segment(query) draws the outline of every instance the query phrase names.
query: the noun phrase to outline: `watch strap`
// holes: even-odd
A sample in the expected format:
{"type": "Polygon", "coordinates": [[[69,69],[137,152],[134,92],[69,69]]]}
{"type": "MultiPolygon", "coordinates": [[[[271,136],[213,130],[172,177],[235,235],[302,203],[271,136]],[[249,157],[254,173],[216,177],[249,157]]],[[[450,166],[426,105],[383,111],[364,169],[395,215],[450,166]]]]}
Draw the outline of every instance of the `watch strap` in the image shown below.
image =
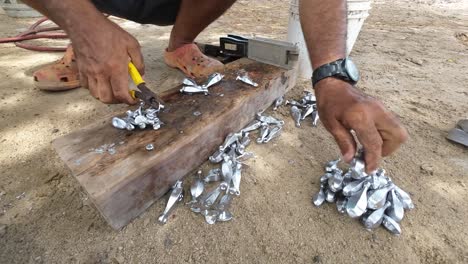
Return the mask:
{"type": "Polygon", "coordinates": [[[344,68],[343,63],[344,59],[340,59],[330,63],[322,65],[313,71],[312,81],[313,87],[321,80],[330,77],[336,77],[342,79],[346,79],[347,75],[343,70],[344,70],[344,68]]]}

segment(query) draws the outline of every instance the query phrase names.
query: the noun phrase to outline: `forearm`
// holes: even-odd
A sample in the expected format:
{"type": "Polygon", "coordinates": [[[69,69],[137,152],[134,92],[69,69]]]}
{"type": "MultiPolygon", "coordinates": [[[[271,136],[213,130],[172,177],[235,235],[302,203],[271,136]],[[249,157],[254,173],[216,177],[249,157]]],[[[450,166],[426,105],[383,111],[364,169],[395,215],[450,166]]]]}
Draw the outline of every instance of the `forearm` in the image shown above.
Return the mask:
{"type": "Polygon", "coordinates": [[[346,44],[347,22],[347,18],[346,14],[347,10],[346,0],[300,0],[300,18],[302,27],[313,69],[346,56],[346,44]]]}
{"type": "Polygon", "coordinates": [[[23,2],[29,5],[43,14],[53,21],[63,29],[65,30],[70,37],[72,41],[76,38],[85,35],[80,33],[86,32],[93,28],[98,29],[98,24],[106,20],[104,17],[89,0],[23,0],[23,2]]]}

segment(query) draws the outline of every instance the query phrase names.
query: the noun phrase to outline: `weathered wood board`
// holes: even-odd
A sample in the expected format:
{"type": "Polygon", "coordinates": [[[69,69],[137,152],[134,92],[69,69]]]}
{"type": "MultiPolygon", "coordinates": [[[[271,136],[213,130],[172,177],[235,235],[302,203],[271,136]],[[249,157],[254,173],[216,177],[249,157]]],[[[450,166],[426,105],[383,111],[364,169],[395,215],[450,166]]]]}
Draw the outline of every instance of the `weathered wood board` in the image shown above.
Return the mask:
{"type": "Polygon", "coordinates": [[[278,97],[282,95],[295,84],[295,71],[289,71],[245,59],[241,59],[228,65],[222,82],[210,88],[210,95],[206,96],[202,94],[190,95],[179,93],[180,85],[161,95],[166,104],[166,110],[159,117],[166,124],[159,130],[136,130],[131,132],[115,129],[111,124],[111,117],[57,139],[53,143],[54,148],[70,169],[72,174],[87,192],[90,198],[106,220],[113,228],[120,229],[145,210],[156,200],[166,193],[173,184],[205,161],[223,141],[227,134],[241,129],[254,118],[255,113],[266,108],[278,97]],[[244,69],[260,85],[256,88],[235,80],[239,69],[244,69]],[[97,153],[93,150],[103,145],[115,143],[115,153],[97,153]],[[144,146],[153,142],[155,150],[147,151],[144,146]],[[198,116],[192,115],[196,111],[203,113],[198,116]]]}

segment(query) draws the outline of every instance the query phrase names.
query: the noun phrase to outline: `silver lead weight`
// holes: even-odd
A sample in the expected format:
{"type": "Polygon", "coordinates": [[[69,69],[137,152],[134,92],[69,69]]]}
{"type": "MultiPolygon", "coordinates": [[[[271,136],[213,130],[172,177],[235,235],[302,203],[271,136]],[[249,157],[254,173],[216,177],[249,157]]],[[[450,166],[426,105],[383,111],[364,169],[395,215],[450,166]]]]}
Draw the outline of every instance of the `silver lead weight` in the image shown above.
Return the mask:
{"type": "MultiPolygon", "coordinates": [[[[205,177],[201,180],[201,172],[198,173],[198,177],[194,180],[190,189],[192,196],[192,200],[187,204],[190,204],[190,210],[196,213],[200,213],[208,224],[213,224],[231,220],[233,216],[229,209],[233,197],[240,195],[240,186],[242,175],[242,162],[253,157],[253,153],[245,151],[251,140],[251,131],[260,130],[259,143],[266,143],[278,135],[285,122],[271,116],[265,116],[261,114],[256,114],[256,119],[238,133],[229,133],[222,144],[209,158],[212,163],[219,164],[217,168],[211,169],[205,177]],[[215,188],[211,188],[208,192],[205,187],[211,183],[220,181],[219,185],[215,188]]],[[[334,172],[339,172],[337,168],[334,172]]]]}
{"type": "Polygon", "coordinates": [[[314,105],[307,105],[307,107],[305,109],[304,113],[302,115],[301,120],[303,120],[307,117],[313,113],[314,109],[314,105]]]}
{"type": "Polygon", "coordinates": [[[277,119],[271,116],[263,116],[259,114],[257,114],[257,120],[261,121],[263,125],[265,123],[269,125],[273,125],[282,126],[284,125],[284,121],[280,120],[277,119]]]}
{"type": "Polygon", "coordinates": [[[315,128],[317,125],[319,120],[319,116],[318,111],[314,111],[314,113],[313,111],[311,115],[312,119],[312,124],[315,128]]]}
{"type": "Polygon", "coordinates": [[[295,122],[295,126],[298,127],[302,126],[301,125],[300,122],[302,114],[301,115],[301,110],[296,106],[292,106],[291,109],[291,113],[295,122]]]}
{"type": "Polygon", "coordinates": [[[357,218],[364,214],[366,212],[367,206],[367,191],[370,185],[367,181],[364,185],[363,189],[355,195],[350,197],[346,205],[346,211],[351,218],[357,218]]]}
{"type": "Polygon", "coordinates": [[[332,186],[335,191],[336,192],[341,191],[343,187],[343,183],[344,179],[341,173],[335,173],[333,177],[333,180],[331,185],[330,186],[331,188],[332,186]]]}
{"type": "Polygon", "coordinates": [[[363,188],[364,184],[365,183],[369,180],[365,178],[360,179],[362,180],[353,181],[351,182],[343,188],[343,194],[346,196],[353,196],[356,194],[363,188]]]}
{"type": "Polygon", "coordinates": [[[158,219],[158,221],[162,224],[166,224],[171,211],[173,210],[177,202],[178,202],[182,201],[183,197],[183,185],[182,181],[177,181],[174,186],[172,190],[165,209],[158,219]]]}
{"type": "Polygon", "coordinates": [[[232,194],[239,196],[240,194],[240,190],[241,174],[241,170],[242,164],[237,162],[234,174],[232,180],[232,186],[233,186],[232,190],[232,194]]]}
{"type": "Polygon", "coordinates": [[[224,181],[230,186],[232,179],[234,171],[233,170],[233,163],[231,159],[226,158],[223,162],[221,166],[221,172],[223,176],[224,181]]]}
{"type": "Polygon", "coordinates": [[[195,203],[199,200],[198,199],[203,192],[204,190],[204,183],[202,179],[198,178],[193,181],[193,182],[190,189],[191,193],[192,200],[188,203],[191,204],[195,203]]]}
{"type": "Polygon", "coordinates": [[[311,117],[312,121],[312,126],[316,127],[318,123],[319,117],[317,107],[316,99],[314,95],[308,91],[304,91],[305,96],[298,101],[294,100],[287,100],[285,104],[291,105],[291,114],[296,123],[296,127],[300,127],[300,123],[304,120],[309,116],[311,117]],[[300,114],[300,119],[299,117],[297,112],[301,113],[300,114]]]}
{"type": "Polygon", "coordinates": [[[210,162],[215,163],[220,163],[223,159],[223,157],[225,153],[225,149],[221,149],[221,148],[217,150],[213,155],[209,157],[210,162]]]}
{"type": "Polygon", "coordinates": [[[336,168],[337,170],[338,164],[341,160],[341,158],[338,158],[340,159],[329,161],[331,162],[326,163],[325,170],[327,172],[331,172],[335,170],[336,168]]]}
{"type": "Polygon", "coordinates": [[[112,120],[112,124],[115,128],[122,129],[126,129],[127,124],[123,119],[116,117],[115,116],[112,120]]]}
{"type": "Polygon", "coordinates": [[[342,214],[346,213],[346,208],[347,198],[343,197],[341,197],[337,199],[336,204],[338,212],[342,213],[342,214]]]}
{"type": "Polygon", "coordinates": [[[389,185],[380,189],[375,190],[369,197],[368,200],[368,208],[376,210],[384,206],[387,199],[387,195],[389,191],[390,191],[394,188],[394,184],[389,184],[389,185]]]}
{"type": "Polygon", "coordinates": [[[207,183],[219,181],[223,179],[222,177],[221,170],[222,169],[216,168],[218,169],[213,169],[209,171],[207,176],[204,178],[204,182],[207,183]]]}
{"type": "Polygon", "coordinates": [[[403,204],[398,197],[394,189],[393,188],[388,195],[388,201],[391,203],[389,207],[386,211],[386,214],[390,217],[397,222],[401,222],[404,216],[404,209],[403,204]]]}
{"type": "Polygon", "coordinates": [[[147,127],[151,127],[155,130],[159,129],[163,123],[160,120],[157,116],[157,113],[164,107],[159,103],[159,109],[155,109],[150,107],[145,109],[142,101],[139,107],[135,111],[127,110],[125,118],[113,117],[112,121],[112,125],[116,128],[121,129],[125,129],[131,131],[135,129],[135,127],[139,127],[140,129],[144,129],[147,127]]]}
{"type": "Polygon", "coordinates": [[[205,84],[202,85],[203,88],[206,89],[220,82],[224,77],[225,76],[219,73],[212,73],[208,78],[205,84]]]}
{"type": "Polygon", "coordinates": [[[250,79],[248,75],[244,75],[242,76],[237,76],[236,80],[238,80],[255,87],[258,87],[258,84],[250,79]]]}
{"type": "Polygon", "coordinates": [[[187,86],[197,86],[199,85],[195,82],[196,81],[190,78],[184,78],[183,80],[183,84],[187,86]]]}
{"type": "Polygon", "coordinates": [[[220,150],[225,150],[234,143],[238,142],[242,137],[242,133],[229,133],[224,142],[220,147],[220,150]]]}
{"type": "Polygon", "coordinates": [[[201,198],[201,204],[205,207],[209,207],[213,205],[217,199],[220,194],[221,194],[222,190],[223,183],[221,183],[212,191],[206,194],[205,195],[205,196],[201,198]]]}
{"type": "Polygon", "coordinates": [[[202,85],[198,85],[193,79],[187,78],[183,79],[183,85],[184,85],[180,90],[181,93],[187,93],[191,94],[198,93],[203,93],[206,95],[210,94],[209,93],[208,88],[216,84],[222,80],[223,78],[225,76],[219,73],[213,73],[213,74],[209,76],[206,82],[202,85]]]}
{"type": "Polygon", "coordinates": [[[286,100],[285,104],[286,103],[288,105],[295,106],[300,108],[304,108],[307,106],[305,105],[300,103],[294,100],[286,100]]]}
{"type": "Polygon", "coordinates": [[[405,209],[413,209],[414,207],[414,205],[410,197],[407,193],[397,186],[395,186],[395,190],[397,195],[401,200],[405,209]]]}
{"type": "Polygon", "coordinates": [[[264,141],[267,137],[269,133],[270,128],[269,127],[267,124],[263,124],[260,131],[260,136],[261,137],[257,138],[256,142],[260,144],[264,142],[264,141]]]}
{"type": "Polygon", "coordinates": [[[219,214],[219,212],[215,210],[207,210],[204,216],[205,216],[205,222],[211,225],[215,224],[218,218],[219,214]]]}
{"type": "Polygon", "coordinates": [[[284,96],[282,96],[280,97],[275,100],[273,110],[275,111],[283,104],[284,100],[284,96]]]}
{"type": "Polygon", "coordinates": [[[394,234],[401,234],[401,228],[399,222],[404,218],[404,209],[409,209],[414,207],[409,195],[394,184],[383,169],[379,169],[368,176],[365,172],[365,167],[363,151],[359,150],[347,171],[343,172],[338,166],[339,160],[330,161],[325,166],[326,173],[320,177],[321,187],[318,193],[314,195],[312,200],[315,206],[320,206],[324,201],[331,202],[336,202],[337,210],[341,213],[346,213],[352,218],[359,218],[363,224],[365,228],[370,230],[376,228],[381,225],[394,234]]]}
{"type": "Polygon", "coordinates": [[[390,217],[384,214],[382,223],[384,227],[392,233],[396,235],[400,235],[401,233],[401,228],[399,224],[394,220],[390,217]]]}
{"type": "Polygon", "coordinates": [[[318,206],[317,207],[323,204],[325,200],[325,193],[323,188],[321,187],[318,193],[314,195],[313,200],[314,205],[318,206]]]}
{"type": "Polygon", "coordinates": [[[263,141],[263,143],[267,143],[271,141],[273,139],[279,135],[282,128],[282,126],[274,126],[269,132],[267,136],[263,141]]]}
{"type": "Polygon", "coordinates": [[[329,203],[334,203],[336,200],[336,193],[329,189],[327,191],[326,189],[325,196],[325,200],[329,203]]]}
{"type": "Polygon", "coordinates": [[[180,92],[185,93],[204,93],[206,95],[210,94],[209,93],[207,89],[203,87],[199,86],[183,86],[180,90],[180,92]]]}
{"type": "Polygon", "coordinates": [[[367,216],[366,217],[363,222],[365,227],[368,229],[374,229],[378,227],[382,222],[385,211],[391,204],[390,202],[386,202],[386,204],[381,208],[375,211],[374,211],[367,216]]]}
{"type": "Polygon", "coordinates": [[[232,219],[232,215],[230,211],[228,211],[232,200],[232,196],[229,194],[225,194],[221,199],[218,206],[219,213],[217,218],[217,222],[218,221],[224,222],[229,221],[232,219]]]}
{"type": "Polygon", "coordinates": [[[255,130],[256,130],[261,127],[262,123],[261,121],[255,120],[251,122],[248,126],[243,129],[242,128],[242,132],[249,132],[255,130]]]}

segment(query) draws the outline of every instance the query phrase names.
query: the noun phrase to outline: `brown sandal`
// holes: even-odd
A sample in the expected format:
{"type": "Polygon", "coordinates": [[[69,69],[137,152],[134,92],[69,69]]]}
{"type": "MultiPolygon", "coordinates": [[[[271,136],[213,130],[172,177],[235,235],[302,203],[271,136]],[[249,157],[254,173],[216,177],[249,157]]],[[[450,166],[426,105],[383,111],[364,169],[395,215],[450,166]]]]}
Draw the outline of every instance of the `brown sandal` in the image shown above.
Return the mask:
{"type": "Polygon", "coordinates": [[[70,45],[67,49],[63,58],[50,65],[48,65],[34,72],[33,76],[34,78],[34,83],[35,87],[41,90],[50,91],[61,91],[68,90],[80,87],[79,74],[76,61],[74,55],[73,50],[70,45]]]}
{"type": "Polygon", "coordinates": [[[207,76],[215,72],[220,72],[224,71],[224,65],[219,61],[211,58],[203,54],[200,50],[197,45],[192,43],[193,44],[187,44],[180,47],[174,51],[170,52],[166,50],[164,55],[164,59],[167,65],[171,67],[180,69],[185,75],[192,77],[198,77],[207,76]]]}

